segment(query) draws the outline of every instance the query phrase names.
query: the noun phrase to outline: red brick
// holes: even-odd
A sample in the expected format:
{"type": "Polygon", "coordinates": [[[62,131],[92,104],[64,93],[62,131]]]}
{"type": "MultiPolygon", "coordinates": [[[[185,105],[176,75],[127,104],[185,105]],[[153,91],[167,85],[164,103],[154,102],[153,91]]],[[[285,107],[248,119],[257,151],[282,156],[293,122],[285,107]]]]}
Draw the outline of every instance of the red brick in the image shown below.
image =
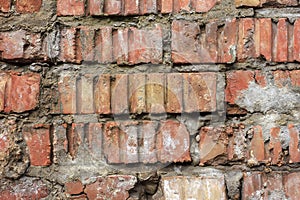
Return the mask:
{"type": "Polygon", "coordinates": [[[147,74],[146,81],[146,109],[148,113],[164,113],[165,111],[164,103],[165,91],[165,75],[163,74],[159,74],[153,73],[155,74],[147,74]]]}
{"type": "Polygon", "coordinates": [[[57,15],[60,16],[70,16],[74,15],[77,16],[81,16],[85,14],[85,0],[58,0],[57,3],[57,15]]]}
{"type": "Polygon", "coordinates": [[[125,75],[119,74],[114,76],[115,80],[112,82],[111,87],[111,105],[112,113],[115,114],[121,114],[128,113],[129,108],[128,95],[128,87],[124,87],[128,85],[128,75],[125,75]]]}
{"type": "Polygon", "coordinates": [[[196,73],[184,74],[184,78],[183,82],[184,86],[184,94],[183,98],[184,104],[183,103],[185,112],[208,112],[215,111],[216,109],[216,75],[213,73],[206,72],[208,73],[196,73]]]}
{"type": "Polygon", "coordinates": [[[104,145],[103,147],[104,155],[108,163],[120,163],[120,151],[119,146],[120,148],[119,132],[120,132],[118,124],[115,122],[107,122],[105,125],[103,137],[104,145]]]}
{"type": "Polygon", "coordinates": [[[36,73],[26,73],[28,74],[19,75],[15,74],[11,74],[9,81],[7,83],[6,93],[5,102],[6,100],[4,111],[7,112],[18,112],[18,113],[34,109],[37,105],[39,101],[40,87],[40,75],[36,73]]]}
{"type": "Polygon", "coordinates": [[[112,62],[113,57],[113,53],[112,48],[113,50],[112,43],[113,45],[112,28],[110,27],[102,27],[101,29],[96,32],[95,39],[95,60],[99,62],[100,63],[108,63],[112,62]]]}
{"type": "Polygon", "coordinates": [[[275,127],[270,130],[270,142],[268,148],[270,152],[271,150],[271,156],[270,154],[271,159],[271,163],[274,164],[280,164],[280,160],[282,152],[282,148],[279,136],[280,132],[280,128],[279,127],[275,127]]]}
{"type": "Polygon", "coordinates": [[[293,172],[295,173],[291,173],[287,174],[284,180],[284,190],[287,198],[289,198],[291,200],[298,200],[300,196],[300,190],[299,192],[300,182],[300,173],[298,172],[293,172]]]}
{"type": "Polygon", "coordinates": [[[29,152],[30,162],[32,166],[47,166],[51,164],[50,156],[51,152],[50,133],[50,126],[46,125],[36,125],[34,126],[27,126],[23,128],[23,135],[28,147],[29,152]]]}
{"type": "Polygon", "coordinates": [[[126,163],[124,164],[133,163],[137,163],[139,162],[138,147],[138,122],[134,121],[126,121],[121,123],[120,124],[120,131],[119,135],[120,143],[120,159],[121,163],[126,163]]]}
{"type": "Polygon", "coordinates": [[[63,114],[72,114],[76,113],[76,76],[75,78],[73,74],[62,74],[60,78],[58,84],[58,88],[60,95],[60,100],[63,114]]]}
{"type": "Polygon", "coordinates": [[[174,20],[172,23],[172,58],[173,62],[178,63],[200,63],[201,61],[201,57],[200,55],[201,53],[197,47],[198,47],[198,41],[196,41],[197,35],[200,34],[200,29],[198,24],[187,21],[179,20],[174,20]]]}
{"type": "Polygon", "coordinates": [[[219,42],[219,61],[221,63],[233,63],[236,59],[236,55],[235,57],[236,52],[235,48],[237,43],[237,33],[238,33],[237,29],[238,25],[237,24],[236,19],[232,19],[234,20],[227,20],[225,23],[224,27],[219,36],[220,37],[218,42],[219,42]]]}
{"type": "Polygon", "coordinates": [[[300,40],[297,38],[300,38],[300,19],[296,19],[295,23],[294,21],[293,39],[293,57],[295,61],[300,61],[300,40]]]}
{"type": "Polygon", "coordinates": [[[66,182],[65,185],[65,189],[66,193],[71,194],[71,195],[78,194],[82,193],[84,188],[82,183],[79,181],[75,181],[71,182],[66,182]]]}
{"type": "Polygon", "coordinates": [[[213,8],[215,6],[217,2],[217,0],[192,0],[192,6],[196,12],[207,12],[213,8]]]}
{"type": "Polygon", "coordinates": [[[231,104],[234,104],[243,90],[247,89],[249,85],[249,82],[254,81],[254,73],[251,71],[235,71],[233,72],[228,72],[227,75],[227,79],[226,83],[227,83],[225,91],[226,101],[231,104]]]}
{"type": "Polygon", "coordinates": [[[53,163],[59,163],[60,156],[61,157],[66,156],[66,155],[68,151],[68,147],[67,130],[67,125],[65,124],[60,125],[56,124],[53,124],[53,163]]]}
{"type": "Polygon", "coordinates": [[[84,194],[80,194],[82,195],[77,195],[73,196],[75,195],[68,197],[68,198],[72,200],[87,200],[87,196],[84,194]]]}
{"type": "Polygon", "coordinates": [[[6,91],[7,83],[10,78],[10,76],[6,73],[0,73],[0,112],[4,110],[5,106],[5,95],[6,91]]]}
{"type": "Polygon", "coordinates": [[[89,149],[93,156],[93,158],[98,159],[98,160],[102,159],[102,155],[103,145],[102,146],[103,136],[102,129],[103,125],[100,123],[89,123],[88,126],[87,140],[89,149]]]}
{"type": "Polygon", "coordinates": [[[93,92],[94,84],[94,76],[91,74],[84,74],[78,79],[77,80],[77,88],[76,97],[77,97],[76,101],[77,107],[77,113],[84,114],[90,114],[94,113],[94,96],[93,92]]]}
{"type": "Polygon", "coordinates": [[[140,137],[140,141],[139,142],[140,146],[139,148],[140,162],[147,163],[155,163],[157,162],[156,147],[156,129],[158,125],[158,124],[152,121],[143,121],[141,128],[140,137]]]}
{"type": "Polygon", "coordinates": [[[290,138],[289,149],[289,153],[290,157],[289,162],[292,163],[300,162],[300,151],[298,147],[299,145],[299,131],[295,128],[293,124],[289,124],[288,127],[290,138]]]}
{"type": "Polygon", "coordinates": [[[104,3],[104,13],[108,15],[117,15],[121,14],[122,4],[122,0],[105,0],[104,3]]]}
{"type": "Polygon", "coordinates": [[[9,12],[10,10],[11,4],[11,0],[0,0],[0,12],[9,12]]]}
{"type": "Polygon", "coordinates": [[[139,1],[133,0],[125,0],[123,1],[125,5],[124,6],[124,14],[127,15],[134,15],[139,14],[139,1]]]}
{"type": "Polygon", "coordinates": [[[140,14],[142,15],[152,13],[156,14],[157,12],[157,0],[140,0],[140,14]]]}
{"type": "Polygon", "coordinates": [[[95,16],[102,15],[103,15],[103,1],[99,0],[89,0],[88,5],[88,11],[89,15],[95,16]]]}
{"type": "Polygon", "coordinates": [[[183,79],[182,74],[177,73],[173,73],[171,74],[167,74],[166,96],[166,112],[169,113],[181,113],[183,110],[183,79]]]}
{"type": "Polygon", "coordinates": [[[60,61],[65,62],[76,62],[76,28],[64,28],[61,32],[60,50],[59,59],[60,61]]]}
{"type": "Polygon", "coordinates": [[[96,113],[105,114],[109,114],[110,112],[110,76],[106,74],[100,74],[96,80],[96,82],[94,88],[94,97],[95,111],[96,113]]]}
{"type": "Polygon", "coordinates": [[[170,162],[186,162],[191,161],[190,153],[189,151],[189,147],[190,143],[189,134],[184,124],[181,124],[180,122],[169,120],[161,122],[161,126],[157,134],[157,151],[158,160],[163,163],[170,162]]]}
{"type": "Polygon", "coordinates": [[[146,74],[133,74],[129,75],[129,94],[130,108],[130,112],[132,113],[136,113],[140,114],[146,112],[146,74]]]}
{"type": "Polygon", "coordinates": [[[259,37],[260,39],[258,44],[255,45],[260,46],[260,55],[262,55],[267,61],[271,61],[272,57],[272,31],[273,33],[272,26],[272,22],[270,18],[261,18],[263,19],[258,19],[259,21],[259,25],[260,35],[259,37]]]}
{"type": "Polygon", "coordinates": [[[77,156],[78,150],[81,144],[82,145],[83,143],[85,131],[84,128],[84,124],[80,123],[78,124],[72,124],[72,126],[71,131],[70,129],[68,133],[67,131],[68,145],[68,151],[72,158],[73,159],[77,156]]]}
{"type": "Polygon", "coordinates": [[[119,64],[124,64],[128,62],[128,55],[129,51],[128,42],[128,28],[124,29],[119,29],[113,32],[113,43],[114,45],[113,50],[114,60],[119,64]]]}
{"type": "Polygon", "coordinates": [[[226,133],[227,133],[229,137],[228,144],[228,158],[231,162],[232,161],[244,160],[246,156],[245,147],[246,146],[244,140],[245,142],[245,133],[244,126],[241,124],[239,124],[238,127],[230,127],[232,126],[226,127],[226,133]]]}
{"type": "Polygon", "coordinates": [[[202,165],[208,162],[213,162],[213,160],[217,158],[222,156],[226,158],[227,156],[227,149],[228,139],[224,131],[222,128],[202,127],[199,134],[200,136],[199,148],[200,158],[200,165],[202,165]]]}
{"type": "Polygon", "coordinates": [[[262,87],[266,87],[267,85],[267,80],[265,75],[262,71],[258,70],[255,70],[255,80],[258,85],[262,87]]]}
{"type": "Polygon", "coordinates": [[[216,22],[211,22],[207,24],[206,23],[205,34],[206,34],[205,43],[203,49],[204,53],[205,51],[204,58],[204,62],[209,63],[217,63],[218,59],[218,34],[217,36],[218,27],[216,22]],[[207,54],[209,55],[206,55],[207,54]]]}
{"type": "Polygon", "coordinates": [[[80,37],[79,46],[77,49],[77,55],[79,54],[78,58],[76,59],[80,60],[89,61],[94,61],[94,54],[95,54],[94,50],[95,50],[94,46],[95,30],[85,27],[80,27],[80,37]]]}
{"type": "Polygon", "coordinates": [[[161,181],[162,183],[163,199],[221,199],[226,199],[226,191],[224,179],[223,175],[217,173],[215,176],[203,174],[199,176],[164,176],[161,181]]]}
{"type": "Polygon", "coordinates": [[[282,18],[281,20],[280,18],[277,24],[277,30],[275,38],[275,43],[273,48],[275,48],[274,51],[274,61],[277,62],[286,62],[288,59],[288,36],[287,27],[287,23],[285,18],[282,18]]]}
{"type": "Polygon", "coordinates": [[[255,43],[254,41],[255,23],[254,19],[250,18],[241,18],[239,22],[239,27],[238,52],[238,59],[239,61],[243,61],[249,58],[253,58],[255,54],[255,43]]]}
{"type": "Polygon", "coordinates": [[[0,199],[3,200],[10,199],[8,200],[25,199],[42,199],[48,196],[50,192],[49,188],[41,181],[35,178],[32,178],[24,177],[18,180],[17,180],[12,183],[8,184],[2,186],[0,190],[0,199]]]}
{"type": "Polygon", "coordinates": [[[115,200],[120,199],[128,199],[129,195],[128,191],[134,187],[134,186],[137,181],[135,177],[134,176],[126,175],[110,175],[112,176],[102,177],[98,178],[95,183],[94,183],[87,185],[84,191],[87,195],[88,199],[110,199],[115,200]]]}
{"type": "Polygon", "coordinates": [[[190,2],[191,4],[190,0],[173,0],[173,12],[176,13],[183,11],[190,11],[190,2]]]}
{"type": "Polygon", "coordinates": [[[246,6],[251,7],[258,7],[260,4],[260,0],[235,0],[235,3],[236,7],[246,6]]]}
{"type": "Polygon", "coordinates": [[[251,174],[244,174],[243,182],[242,195],[242,199],[245,200],[248,198],[249,198],[254,195],[255,195],[255,192],[261,190],[263,187],[262,177],[262,173],[260,172],[254,172],[251,174]]]}
{"type": "Polygon", "coordinates": [[[155,63],[153,64],[161,63],[162,59],[162,34],[160,26],[156,26],[155,29],[143,30],[138,29],[133,27],[129,29],[129,37],[128,41],[129,45],[129,63],[131,64],[146,63],[155,63]]]}
{"type": "Polygon", "coordinates": [[[25,36],[26,32],[23,30],[19,30],[17,31],[0,33],[0,53],[1,51],[0,59],[8,60],[21,59],[23,58],[24,52],[25,41],[26,35],[25,36]]]}
{"type": "Polygon", "coordinates": [[[33,60],[42,61],[46,61],[48,60],[48,56],[46,55],[47,49],[46,49],[42,47],[48,45],[44,43],[48,43],[45,41],[44,42],[41,34],[32,33],[26,35],[26,44],[24,47],[24,53],[23,58],[26,60],[33,60]]]}
{"type": "Polygon", "coordinates": [[[249,153],[249,158],[253,158],[258,161],[264,161],[265,159],[264,141],[263,135],[262,132],[262,127],[260,126],[254,126],[253,129],[253,139],[252,137],[249,153]]]}
{"type": "Polygon", "coordinates": [[[276,70],[278,71],[274,71],[273,74],[274,79],[274,83],[277,87],[281,88],[288,85],[289,83],[289,71],[276,70]]]}
{"type": "Polygon", "coordinates": [[[17,0],[16,3],[16,8],[17,12],[22,13],[31,13],[38,12],[40,9],[42,5],[42,0],[17,0]]]}
{"type": "Polygon", "coordinates": [[[160,0],[161,2],[161,13],[172,13],[173,11],[173,0],[160,0]]]}
{"type": "Polygon", "coordinates": [[[295,70],[288,72],[290,73],[290,77],[292,85],[298,87],[300,87],[300,70],[295,70]]]}

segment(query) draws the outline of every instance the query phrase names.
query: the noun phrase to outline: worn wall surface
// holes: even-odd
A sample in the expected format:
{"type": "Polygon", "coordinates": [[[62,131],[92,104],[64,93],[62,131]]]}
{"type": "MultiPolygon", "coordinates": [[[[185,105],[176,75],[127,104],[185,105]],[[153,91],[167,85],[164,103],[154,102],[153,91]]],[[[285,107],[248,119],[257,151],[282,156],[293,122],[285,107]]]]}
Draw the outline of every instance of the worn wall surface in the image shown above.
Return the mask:
{"type": "Polygon", "coordinates": [[[300,200],[300,6],[298,0],[42,0],[0,0],[0,199],[131,199],[157,200],[206,199],[287,199],[300,200]]]}

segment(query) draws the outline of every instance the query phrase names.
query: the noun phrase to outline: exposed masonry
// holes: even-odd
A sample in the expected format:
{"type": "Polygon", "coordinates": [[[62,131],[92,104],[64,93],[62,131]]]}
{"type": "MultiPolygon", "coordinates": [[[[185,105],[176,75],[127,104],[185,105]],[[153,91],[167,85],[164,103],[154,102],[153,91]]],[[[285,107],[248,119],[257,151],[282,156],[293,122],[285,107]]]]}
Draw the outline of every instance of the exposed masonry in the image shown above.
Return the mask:
{"type": "Polygon", "coordinates": [[[99,0],[0,0],[0,199],[128,199],[132,200],[199,199],[299,199],[300,175],[300,118],[299,1],[293,0],[99,0]]]}

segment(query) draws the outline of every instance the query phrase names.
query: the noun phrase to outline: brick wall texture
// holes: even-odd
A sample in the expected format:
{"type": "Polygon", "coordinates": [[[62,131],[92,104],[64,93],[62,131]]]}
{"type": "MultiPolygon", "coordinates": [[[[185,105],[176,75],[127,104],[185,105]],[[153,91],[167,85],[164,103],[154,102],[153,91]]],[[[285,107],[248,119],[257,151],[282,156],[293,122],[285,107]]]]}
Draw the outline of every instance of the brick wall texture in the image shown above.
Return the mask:
{"type": "Polygon", "coordinates": [[[300,3],[296,0],[0,0],[0,200],[17,199],[140,200],[282,200],[300,200],[300,3]]]}

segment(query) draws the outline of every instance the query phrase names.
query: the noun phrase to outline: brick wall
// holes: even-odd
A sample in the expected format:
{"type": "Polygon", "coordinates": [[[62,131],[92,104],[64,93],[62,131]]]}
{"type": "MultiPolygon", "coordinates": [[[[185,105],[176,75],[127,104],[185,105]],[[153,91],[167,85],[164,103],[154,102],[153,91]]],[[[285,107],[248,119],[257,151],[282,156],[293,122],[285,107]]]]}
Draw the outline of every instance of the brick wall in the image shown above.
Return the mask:
{"type": "Polygon", "coordinates": [[[0,199],[112,199],[117,200],[218,199],[300,199],[300,76],[300,31],[299,2],[294,0],[105,0],[0,0],[0,199]]]}

